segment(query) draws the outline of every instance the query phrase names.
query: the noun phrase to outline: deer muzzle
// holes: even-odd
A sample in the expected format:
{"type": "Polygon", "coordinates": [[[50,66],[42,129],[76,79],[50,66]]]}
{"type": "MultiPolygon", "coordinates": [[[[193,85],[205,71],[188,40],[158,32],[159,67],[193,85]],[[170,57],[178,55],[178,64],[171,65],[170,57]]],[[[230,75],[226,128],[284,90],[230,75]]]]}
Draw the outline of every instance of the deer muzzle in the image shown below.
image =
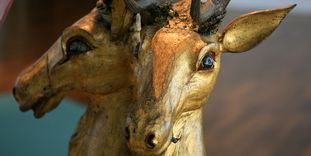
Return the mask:
{"type": "MultiPolygon", "coordinates": [[[[148,152],[146,153],[158,155],[164,152],[167,148],[172,142],[172,124],[171,120],[173,115],[167,111],[160,110],[155,108],[141,108],[133,112],[128,115],[126,127],[125,129],[126,133],[126,140],[127,138],[129,148],[134,152],[138,153],[143,153],[148,152]]],[[[154,104],[142,106],[145,107],[153,107],[159,104],[153,103],[154,104]]]]}
{"type": "Polygon", "coordinates": [[[56,107],[64,97],[64,93],[61,91],[56,89],[51,85],[50,74],[49,75],[50,70],[49,57],[49,52],[47,52],[36,62],[21,73],[17,79],[16,83],[13,89],[13,94],[16,100],[19,104],[20,110],[24,112],[32,109],[34,112],[34,116],[38,118],[42,117],[45,113],[50,111],[56,107]]]}

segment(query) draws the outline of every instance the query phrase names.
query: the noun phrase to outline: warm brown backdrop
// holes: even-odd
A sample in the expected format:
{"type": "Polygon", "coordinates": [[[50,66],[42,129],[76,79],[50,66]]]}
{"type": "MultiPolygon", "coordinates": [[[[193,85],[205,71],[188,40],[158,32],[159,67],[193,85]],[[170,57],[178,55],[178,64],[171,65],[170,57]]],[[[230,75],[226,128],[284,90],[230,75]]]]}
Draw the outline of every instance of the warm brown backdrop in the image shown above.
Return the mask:
{"type": "MultiPolygon", "coordinates": [[[[209,103],[205,108],[205,119],[207,154],[211,156],[311,156],[311,35],[311,15],[290,14],[273,35],[249,53],[239,54],[224,54],[223,59],[223,64],[217,85],[209,103]]],[[[16,0],[9,14],[5,23],[0,30],[0,93],[10,91],[17,75],[20,71],[38,58],[57,38],[65,27],[69,25],[90,11],[95,4],[95,0],[90,1],[84,0],[68,0],[64,1],[58,0],[49,1],[35,0],[16,0]]],[[[234,17],[243,13],[239,11],[229,10],[224,23],[228,23],[234,17]]]]}

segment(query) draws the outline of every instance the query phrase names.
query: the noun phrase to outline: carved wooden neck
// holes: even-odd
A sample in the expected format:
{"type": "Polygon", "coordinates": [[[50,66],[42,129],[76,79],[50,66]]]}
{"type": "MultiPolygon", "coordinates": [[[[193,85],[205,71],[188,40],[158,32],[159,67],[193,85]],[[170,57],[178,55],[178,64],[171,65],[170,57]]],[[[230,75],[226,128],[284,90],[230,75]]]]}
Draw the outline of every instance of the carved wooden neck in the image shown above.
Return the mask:
{"type": "Polygon", "coordinates": [[[203,108],[201,108],[201,109],[193,111],[186,115],[186,117],[179,119],[185,121],[179,123],[185,123],[178,129],[176,129],[176,133],[180,133],[181,134],[176,134],[174,135],[179,135],[179,140],[176,144],[172,143],[168,148],[167,151],[171,152],[170,153],[166,152],[164,156],[169,156],[173,155],[178,156],[187,156],[191,155],[200,156],[205,156],[204,136],[203,132],[203,128],[202,124],[203,120],[203,108]]]}
{"type": "Polygon", "coordinates": [[[75,133],[72,137],[70,142],[69,153],[70,156],[87,156],[110,155],[123,155],[127,153],[130,153],[127,147],[124,127],[131,102],[132,97],[130,89],[123,89],[118,92],[107,95],[89,95],[90,102],[85,114],[81,118],[78,125],[75,133]]]}

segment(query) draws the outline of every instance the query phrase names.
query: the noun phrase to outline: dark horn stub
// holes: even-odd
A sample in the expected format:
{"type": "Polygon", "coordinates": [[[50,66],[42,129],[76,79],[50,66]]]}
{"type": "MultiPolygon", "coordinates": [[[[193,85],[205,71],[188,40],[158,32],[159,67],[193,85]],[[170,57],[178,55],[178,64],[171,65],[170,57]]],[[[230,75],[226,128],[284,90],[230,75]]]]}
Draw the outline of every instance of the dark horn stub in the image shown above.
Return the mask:
{"type": "Polygon", "coordinates": [[[231,0],[192,0],[191,11],[191,15],[194,22],[199,25],[199,32],[202,33],[212,33],[218,30],[218,26],[223,18],[224,18],[226,12],[226,8],[230,1],[231,0]]]}
{"type": "Polygon", "coordinates": [[[124,1],[129,9],[136,13],[138,13],[144,10],[153,5],[159,5],[157,4],[161,3],[161,1],[155,0],[124,0],[124,1]]]}
{"type": "Polygon", "coordinates": [[[110,27],[111,21],[111,8],[107,4],[102,1],[104,0],[98,0],[96,4],[96,6],[98,13],[98,20],[100,21],[104,21],[104,22],[109,24],[110,27]]]}
{"type": "Polygon", "coordinates": [[[172,3],[179,0],[124,0],[124,1],[129,9],[136,13],[139,13],[150,8],[155,7],[163,7],[168,6],[172,3]]]}

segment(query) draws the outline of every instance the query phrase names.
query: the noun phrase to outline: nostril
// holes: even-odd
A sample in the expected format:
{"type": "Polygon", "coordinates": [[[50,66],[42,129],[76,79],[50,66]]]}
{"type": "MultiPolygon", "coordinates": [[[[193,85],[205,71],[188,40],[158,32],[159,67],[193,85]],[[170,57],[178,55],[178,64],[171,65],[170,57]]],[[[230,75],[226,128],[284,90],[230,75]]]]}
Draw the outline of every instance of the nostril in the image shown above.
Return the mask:
{"type": "Polygon", "coordinates": [[[16,87],[14,87],[12,91],[14,96],[16,95],[16,87]]]}
{"type": "Polygon", "coordinates": [[[18,103],[20,100],[20,95],[18,95],[19,93],[18,89],[19,90],[18,86],[14,86],[12,90],[12,91],[13,96],[18,103]]]}
{"type": "Polygon", "coordinates": [[[17,94],[17,88],[18,87],[14,86],[12,92],[14,96],[15,98],[17,94]]]}
{"type": "Polygon", "coordinates": [[[155,134],[153,133],[149,133],[146,137],[145,141],[148,148],[152,149],[155,148],[155,147],[157,144],[158,143],[155,137],[155,134]]]}
{"type": "Polygon", "coordinates": [[[130,137],[130,132],[129,127],[126,127],[125,130],[125,136],[127,141],[129,141],[130,137]]]}

